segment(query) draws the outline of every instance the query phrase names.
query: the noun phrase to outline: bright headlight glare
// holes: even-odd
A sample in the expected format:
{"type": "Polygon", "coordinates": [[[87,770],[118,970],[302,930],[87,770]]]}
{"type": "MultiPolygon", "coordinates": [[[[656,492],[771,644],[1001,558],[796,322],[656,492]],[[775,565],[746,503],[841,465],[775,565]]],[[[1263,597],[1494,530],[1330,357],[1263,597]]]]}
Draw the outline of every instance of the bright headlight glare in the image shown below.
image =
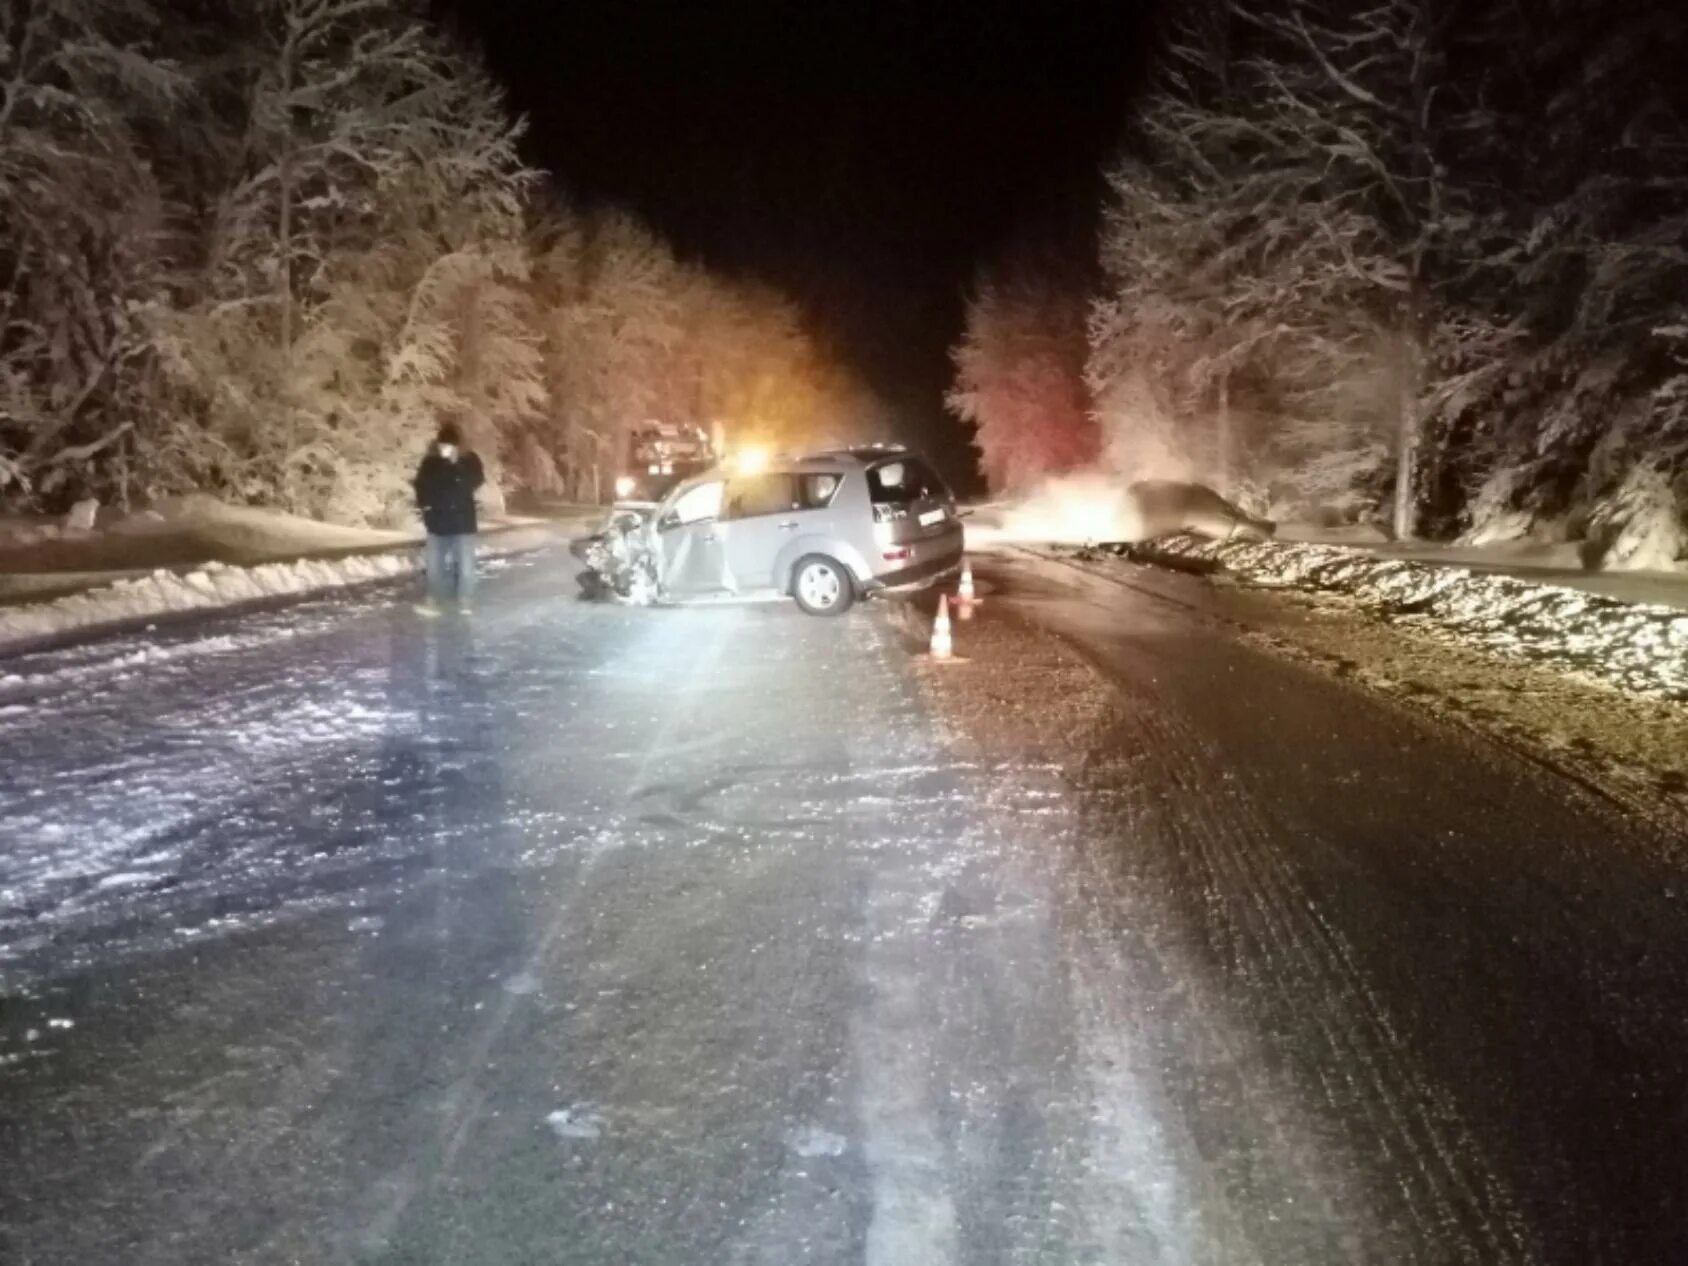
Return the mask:
{"type": "Polygon", "coordinates": [[[753,474],[763,471],[768,466],[769,456],[766,450],[756,447],[749,447],[740,451],[734,463],[738,472],[742,474],[753,474]]]}

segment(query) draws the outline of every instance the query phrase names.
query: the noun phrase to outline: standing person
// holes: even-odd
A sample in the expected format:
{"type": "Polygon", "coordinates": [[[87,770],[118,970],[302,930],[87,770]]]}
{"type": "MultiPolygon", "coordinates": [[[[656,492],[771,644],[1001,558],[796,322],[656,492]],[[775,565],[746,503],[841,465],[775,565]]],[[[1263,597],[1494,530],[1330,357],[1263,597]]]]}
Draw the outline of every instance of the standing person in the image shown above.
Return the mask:
{"type": "Polygon", "coordinates": [[[444,601],[454,600],[461,611],[469,611],[475,580],[475,539],[478,528],[475,495],[485,478],[480,457],[463,447],[460,429],[454,422],[441,425],[412,482],[427,535],[425,556],[428,595],[417,611],[427,615],[438,614],[444,601]]]}

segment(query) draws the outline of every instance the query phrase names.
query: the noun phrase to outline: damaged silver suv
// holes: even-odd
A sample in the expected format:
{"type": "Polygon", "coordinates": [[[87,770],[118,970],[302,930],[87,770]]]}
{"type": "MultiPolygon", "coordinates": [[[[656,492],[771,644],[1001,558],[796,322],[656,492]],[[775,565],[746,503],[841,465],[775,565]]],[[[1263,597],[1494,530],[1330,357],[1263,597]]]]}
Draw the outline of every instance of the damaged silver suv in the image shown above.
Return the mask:
{"type": "Polygon", "coordinates": [[[771,461],[753,470],[716,469],[684,481],[653,507],[616,507],[602,532],[577,544],[576,553],[592,568],[583,581],[629,602],[673,602],[790,595],[807,614],[836,615],[871,593],[928,585],[959,570],[963,549],[963,530],[951,492],[925,461],[904,449],[874,447],[839,450],[771,461]]]}

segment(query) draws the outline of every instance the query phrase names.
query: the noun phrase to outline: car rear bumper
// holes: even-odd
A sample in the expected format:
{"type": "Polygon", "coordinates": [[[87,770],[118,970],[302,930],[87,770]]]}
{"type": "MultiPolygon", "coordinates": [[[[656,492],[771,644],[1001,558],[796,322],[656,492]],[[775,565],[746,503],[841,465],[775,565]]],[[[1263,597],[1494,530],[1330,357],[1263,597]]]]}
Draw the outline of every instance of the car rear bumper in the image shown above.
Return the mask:
{"type": "Polygon", "coordinates": [[[958,534],[954,547],[902,568],[876,574],[862,585],[863,592],[874,593],[929,585],[959,572],[963,555],[961,540],[958,534]]]}

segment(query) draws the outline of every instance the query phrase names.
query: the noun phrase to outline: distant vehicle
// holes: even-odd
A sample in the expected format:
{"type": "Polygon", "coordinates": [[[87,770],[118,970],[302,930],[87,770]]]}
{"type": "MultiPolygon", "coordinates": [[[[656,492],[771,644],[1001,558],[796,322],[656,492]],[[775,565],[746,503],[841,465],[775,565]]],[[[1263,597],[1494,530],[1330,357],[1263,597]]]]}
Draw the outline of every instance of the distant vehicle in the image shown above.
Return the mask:
{"type": "Polygon", "coordinates": [[[1214,540],[1266,540],[1276,535],[1277,525],[1271,520],[1253,516],[1205,485],[1167,480],[1145,480],[1130,484],[1125,493],[1124,511],[1134,519],[1142,540],[1182,532],[1214,540]]]}
{"type": "Polygon", "coordinates": [[[809,615],[837,615],[870,594],[929,585],[959,570],[965,536],[951,492],[923,459],[903,449],[875,447],[831,451],[794,458],[765,459],[746,469],[717,468],[679,483],[655,506],[645,510],[618,508],[600,533],[577,544],[577,554],[592,566],[591,581],[630,601],[685,601],[789,595],[809,615]]]}
{"type": "Polygon", "coordinates": [[[626,452],[614,485],[615,497],[618,502],[655,503],[682,480],[710,469],[716,464],[717,456],[705,431],[693,426],[648,422],[633,429],[627,437],[626,452]]]}

